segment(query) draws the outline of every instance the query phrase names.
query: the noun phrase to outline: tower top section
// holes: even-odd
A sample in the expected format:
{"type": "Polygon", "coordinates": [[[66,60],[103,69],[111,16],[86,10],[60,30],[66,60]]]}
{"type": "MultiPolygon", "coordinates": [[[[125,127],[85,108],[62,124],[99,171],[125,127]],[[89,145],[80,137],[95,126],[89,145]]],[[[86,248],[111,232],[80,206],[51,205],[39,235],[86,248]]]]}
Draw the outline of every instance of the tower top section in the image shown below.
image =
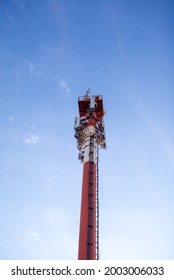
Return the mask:
{"type": "Polygon", "coordinates": [[[103,99],[101,95],[95,95],[91,96],[90,93],[90,89],[88,89],[85,94],[86,95],[78,97],[78,99],[79,113],[80,117],[86,116],[90,111],[93,112],[95,111],[96,114],[99,119],[101,119],[104,115],[103,103],[103,99]]]}
{"type": "Polygon", "coordinates": [[[79,149],[80,153],[83,152],[86,137],[91,136],[95,138],[96,139],[96,143],[102,148],[106,148],[105,133],[104,118],[105,112],[103,106],[103,97],[100,95],[90,95],[90,89],[88,89],[85,94],[84,96],[79,96],[78,99],[79,116],[75,118],[75,123],[74,127],[75,133],[74,135],[77,140],[77,148],[79,149]]]}

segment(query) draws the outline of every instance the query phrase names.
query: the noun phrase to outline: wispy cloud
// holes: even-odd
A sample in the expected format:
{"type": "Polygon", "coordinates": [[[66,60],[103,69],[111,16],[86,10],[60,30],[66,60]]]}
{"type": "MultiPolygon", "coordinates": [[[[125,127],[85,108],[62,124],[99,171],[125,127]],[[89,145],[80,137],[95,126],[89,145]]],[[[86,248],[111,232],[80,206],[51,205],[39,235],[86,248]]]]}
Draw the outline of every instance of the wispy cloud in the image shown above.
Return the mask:
{"type": "Polygon", "coordinates": [[[33,145],[37,144],[39,140],[39,136],[32,134],[30,135],[28,136],[30,137],[25,138],[24,142],[25,144],[33,146],[33,145]]]}
{"type": "Polygon", "coordinates": [[[14,116],[9,116],[8,119],[9,124],[13,124],[14,122],[14,116]]]}
{"type": "Polygon", "coordinates": [[[135,110],[141,119],[145,124],[153,135],[155,136],[156,140],[161,146],[167,157],[171,163],[174,168],[174,138],[172,134],[172,128],[167,130],[166,129],[161,123],[153,118],[151,113],[146,107],[141,96],[137,94],[136,94],[130,98],[130,101],[134,110],[135,110]]]}
{"type": "Polygon", "coordinates": [[[44,76],[44,72],[39,65],[38,65],[34,62],[33,61],[24,59],[23,62],[24,66],[25,64],[25,69],[26,75],[30,76],[31,77],[42,77],[44,76]]]}
{"type": "Polygon", "coordinates": [[[30,128],[31,130],[35,130],[35,126],[33,125],[31,125],[30,128]]]}
{"type": "Polygon", "coordinates": [[[148,113],[141,113],[141,116],[143,120],[144,120],[146,124],[152,132],[156,137],[160,143],[164,150],[167,156],[174,166],[174,140],[172,140],[170,136],[158,125],[146,114],[148,113]]]}
{"type": "Polygon", "coordinates": [[[37,239],[41,236],[40,235],[38,232],[34,231],[28,231],[27,234],[33,239],[37,239]]]}
{"type": "Polygon", "coordinates": [[[23,7],[25,3],[25,0],[12,0],[12,2],[16,5],[21,6],[19,7],[23,7]]]}
{"type": "Polygon", "coordinates": [[[14,15],[14,10],[13,12],[14,6],[20,9],[23,8],[24,5],[26,0],[11,0],[12,4],[15,4],[13,5],[7,6],[5,13],[6,21],[7,25],[10,26],[17,22],[17,18],[14,15]]]}
{"type": "Polygon", "coordinates": [[[61,88],[63,88],[67,94],[68,92],[69,94],[70,90],[69,86],[68,86],[66,81],[62,80],[61,80],[59,84],[61,88]]]}
{"type": "Polygon", "coordinates": [[[6,19],[8,26],[11,26],[14,22],[15,24],[15,20],[12,14],[8,8],[5,14],[6,18],[6,19]]]}
{"type": "Polygon", "coordinates": [[[11,60],[12,68],[9,70],[11,70],[14,76],[21,79],[26,78],[41,78],[45,75],[44,71],[39,64],[34,61],[30,60],[31,59],[26,59],[22,57],[15,56],[11,55],[13,56],[9,56],[10,62],[11,60]]]}
{"type": "Polygon", "coordinates": [[[112,5],[109,5],[109,10],[111,17],[110,15],[111,29],[116,39],[118,47],[121,57],[125,60],[126,60],[126,56],[123,44],[122,38],[120,32],[121,31],[119,18],[118,14],[112,5]]]}

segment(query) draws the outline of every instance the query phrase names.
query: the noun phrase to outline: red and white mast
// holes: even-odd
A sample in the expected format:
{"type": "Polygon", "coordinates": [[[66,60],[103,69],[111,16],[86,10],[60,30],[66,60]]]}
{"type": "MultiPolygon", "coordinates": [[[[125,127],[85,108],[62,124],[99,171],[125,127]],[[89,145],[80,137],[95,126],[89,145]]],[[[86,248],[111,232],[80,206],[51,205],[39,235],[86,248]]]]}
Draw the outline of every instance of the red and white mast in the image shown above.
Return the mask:
{"type": "Polygon", "coordinates": [[[103,100],[102,96],[90,96],[90,91],[88,90],[84,96],[78,98],[79,116],[75,118],[75,136],[77,140],[77,146],[79,150],[79,158],[83,164],[82,194],[81,201],[80,226],[79,239],[78,260],[94,260],[99,259],[99,222],[98,179],[98,146],[102,148],[106,148],[105,137],[105,132],[103,118],[104,114],[103,105],[103,100]]]}

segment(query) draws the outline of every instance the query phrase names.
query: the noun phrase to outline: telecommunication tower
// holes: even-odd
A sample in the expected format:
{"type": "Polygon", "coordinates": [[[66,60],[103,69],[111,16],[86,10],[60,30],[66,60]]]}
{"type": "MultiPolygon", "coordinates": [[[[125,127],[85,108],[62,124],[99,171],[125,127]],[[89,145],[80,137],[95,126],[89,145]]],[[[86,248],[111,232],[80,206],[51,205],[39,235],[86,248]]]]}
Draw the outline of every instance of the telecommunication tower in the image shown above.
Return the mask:
{"type": "Polygon", "coordinates": [[[93,96],[90,95],[90,88],[83,97],[78,97],[79,116],[75,118],[75,135],[74,135],[77,140],[77,147],[79,151],[78,159],[83,163],[83,168],[82,191],[81,202],[80,223],[79,236],[78,259],[81,260],[95,260],[99,259],[99,196],[98,183],[99,185],[98,176],[98,152],[99,148],[106,148],[104,118],[103,99],[101,95],[97,95],[93,96]]]}

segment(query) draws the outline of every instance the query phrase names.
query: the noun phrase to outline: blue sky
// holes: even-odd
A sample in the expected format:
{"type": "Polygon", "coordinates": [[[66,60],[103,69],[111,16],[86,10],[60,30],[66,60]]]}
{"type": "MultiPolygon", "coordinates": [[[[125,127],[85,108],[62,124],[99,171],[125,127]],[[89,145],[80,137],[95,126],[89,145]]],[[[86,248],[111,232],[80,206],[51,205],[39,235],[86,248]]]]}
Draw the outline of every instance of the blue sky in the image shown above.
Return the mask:
{"type": "Polygon", "coordinates": [[[82,166],[78,160],[78,152],[73,134],[74,118],[78,115],[77,98],[90,87],[91,93],[103,95],[106,112],[105,120],[107,143],[107,150],[100,153],[100,259],[174,259],[174,130],[174,93],[173,69],[174,47],[174,28],[173,11],[174,5],[172,0],[114,0],[73,0],[45,0],[41,1],[13,0],[1,0],[0,5],[0,259],[77,259],[81,190],[82,166]]]}

